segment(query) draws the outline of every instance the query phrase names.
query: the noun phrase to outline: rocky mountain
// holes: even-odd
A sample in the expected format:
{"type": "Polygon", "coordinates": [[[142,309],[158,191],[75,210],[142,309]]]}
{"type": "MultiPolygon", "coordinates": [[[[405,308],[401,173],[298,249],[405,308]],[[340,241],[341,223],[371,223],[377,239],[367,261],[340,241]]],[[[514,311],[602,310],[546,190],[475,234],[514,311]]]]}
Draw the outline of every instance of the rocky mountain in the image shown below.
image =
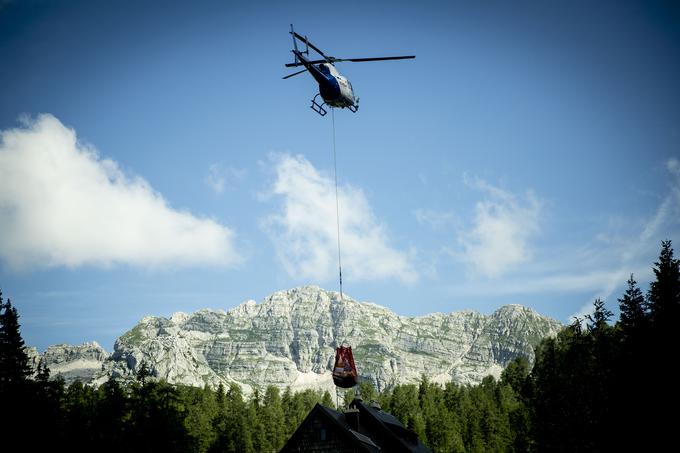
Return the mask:
{"type": "Polygon", "coordinates": [[[103,382],[110,376],[122,379],[132,379],[144,361],[154,375],[173,383],[215,386],[237,381],[247,393],[255,387],[262,389],[271,384],[283,388],[289,386],[294,390],[309,388],[333,389],[330,371],[333,364],[335,347],[344,342],[352,345],[356,363],[362,378],[372,381],[379,390],[401,383],[417,382],[423,374],[437,382],[477,383],[488,374],[497,376],[510,361],[521,355],[533,360],[533,348],[543,337],[555,335],[561,327],[560,323],[519,305],[505,305],[490,315],[469,311],[411,317],[400,316],[386,308],[372,303],[358,302],[346,296],[341,301],[338,293],[311,286],[273,293],[260,303],[250,300],[228,311],[201,310],[192,314],[176,313],[169,318],[146,317],[117,340],[111,355],[107,356],[96,343],[71,348],[61,345],[50,347],[44,355],[51,370],[71,378],[79,374],[96,384],[103,382]]]}
{"type": "Polygon", "coordinates": [[[27,348],[30,363],[35,370],[42,359],[49,369],[52,377],[61,376],[67,385],[77,380],[85,383],[91,382],[102,375],[104,369],[104,365],[111,356],[96,342],[91,342],[76,346],[65,344],[51,345],[43,354],[39,354],[36,348],[27,348]]]}

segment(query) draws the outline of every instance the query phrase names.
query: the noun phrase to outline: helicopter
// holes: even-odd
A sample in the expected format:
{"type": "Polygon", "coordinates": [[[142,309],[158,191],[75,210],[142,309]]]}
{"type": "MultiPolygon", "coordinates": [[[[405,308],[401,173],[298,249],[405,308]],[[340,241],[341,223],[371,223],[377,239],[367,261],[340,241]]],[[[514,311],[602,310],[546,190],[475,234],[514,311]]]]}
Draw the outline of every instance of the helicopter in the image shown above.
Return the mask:
{"type": "Polygon", "coordinates": [[[319,83],[319,92],[312,100],[311,108],[321,116],[325,116],[327,112],[323,105],[338,108],[347,108],[355,114],[359,107],[359,98],[355,96],[350,80],[339,74],[333,63],[349,61],[356,62],[414,59],[415,55],[402,56],[363,58],[338,58],[326,55],[306,38],[295,32],[291,23],[290,33],[293,40],[294,63],[285,64],[286,67],[295,67],[304,66],[303,70],[281,77],[287,79],[307,71],[319,83]],[[310,47],[324,59],[316,60],[309,60],[309,52],[310,47]],[[305,51],[298,50],[297,40],[305,44],[305,51]],[[320,104],[317,99],[320,95],[323,100],[320,104]]]}

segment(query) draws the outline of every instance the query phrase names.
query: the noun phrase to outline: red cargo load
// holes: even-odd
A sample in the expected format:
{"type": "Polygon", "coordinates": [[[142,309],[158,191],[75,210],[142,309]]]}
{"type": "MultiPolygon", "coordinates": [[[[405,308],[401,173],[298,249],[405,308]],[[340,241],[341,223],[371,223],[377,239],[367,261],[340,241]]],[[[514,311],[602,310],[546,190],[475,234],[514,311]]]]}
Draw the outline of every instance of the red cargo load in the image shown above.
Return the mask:
{"type": "Polygon", "coordinates": [[[350,388],[358,384],[358,375],[352,352],[351,346],[341,346],[336,348],[335,364],[333,370],[333,379],[336,386],[343,388],[350,388]]]}

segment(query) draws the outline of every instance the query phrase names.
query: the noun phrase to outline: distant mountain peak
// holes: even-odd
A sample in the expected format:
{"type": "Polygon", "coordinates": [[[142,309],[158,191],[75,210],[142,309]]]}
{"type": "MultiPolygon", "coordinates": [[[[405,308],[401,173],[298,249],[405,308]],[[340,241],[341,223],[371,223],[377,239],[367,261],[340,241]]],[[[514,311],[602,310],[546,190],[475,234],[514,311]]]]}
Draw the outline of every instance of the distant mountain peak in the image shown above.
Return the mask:
{"type": "MultiPolygon", "coordinates": [[[[413,317],[401,316],[378,304],[358,301],[314,285],[308,285],[274,292],[258,303],[250,299],[227,311],[204,309],[191,313],[177,312],[168,318],[147,316],[117,340],[112,355],[92,355],[100,358],[99,369],[92,372],[91,381],[99,384],[111,376],[132,380],[142,363],[146,363],[157,377],[176,383],[200,386],[239,383],[247,390],[274,385],[280,387],[334,389],[330,373],[336,346],[344,342],[352,345],[361,378],[372,381],[379,390],[400,383],[417,382],[423,374],[436,382],[478,383],[487,374],[499,376],[504,366],[516,357],[524,356],[533,362],[533,348],[542,338],[556,334],[562,324],[521,305],[504,305],[488,316],[471,310],[413,317]]],[[[48,364],[65,362],[64,355],[80,361],[77,354],[64,350],[61,358],[54,356],[48,364]]],[[[72,347],[74,351],[87,351],[81,347],[72,347]]]]}

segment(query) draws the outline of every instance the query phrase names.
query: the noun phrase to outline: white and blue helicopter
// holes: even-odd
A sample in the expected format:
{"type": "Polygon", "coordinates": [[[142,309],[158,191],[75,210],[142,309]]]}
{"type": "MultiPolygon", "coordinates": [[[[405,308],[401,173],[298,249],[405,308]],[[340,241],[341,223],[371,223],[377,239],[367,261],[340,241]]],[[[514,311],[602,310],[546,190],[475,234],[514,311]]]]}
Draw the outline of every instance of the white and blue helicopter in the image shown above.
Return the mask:
{"type": "Polygon", "coordinates": [[[284,76],[284,80],[307,71],[312,75],[319,85],[319,92],[312,100],[311,108],[323,117],[328,112],[323,108],[326,104],[331,107],[346,108],[353,112],[357,112],[359,105],[359,98],[355,97],[351,82],[337,72],[334,63],[347,61],[352,62],[380,61],[389,60],[412,59],[416,56],[402,56],[346,59],[327,56],[309,41],[306,36],[302,36],[295,32],[292,23],[290,33],[292,35],[293,45],[294,62],[284,65],[288,67],[305,66],[303,70],[284,76]],[[308,60],[310,48],[319,54],[324,59],[320,60],[308,60]],[[297,39],[305,44],[305,51],[300,51],[297,45],[297,39]],[[316,100],[319,95],[325,101],[320,104],[316,100]]]}

